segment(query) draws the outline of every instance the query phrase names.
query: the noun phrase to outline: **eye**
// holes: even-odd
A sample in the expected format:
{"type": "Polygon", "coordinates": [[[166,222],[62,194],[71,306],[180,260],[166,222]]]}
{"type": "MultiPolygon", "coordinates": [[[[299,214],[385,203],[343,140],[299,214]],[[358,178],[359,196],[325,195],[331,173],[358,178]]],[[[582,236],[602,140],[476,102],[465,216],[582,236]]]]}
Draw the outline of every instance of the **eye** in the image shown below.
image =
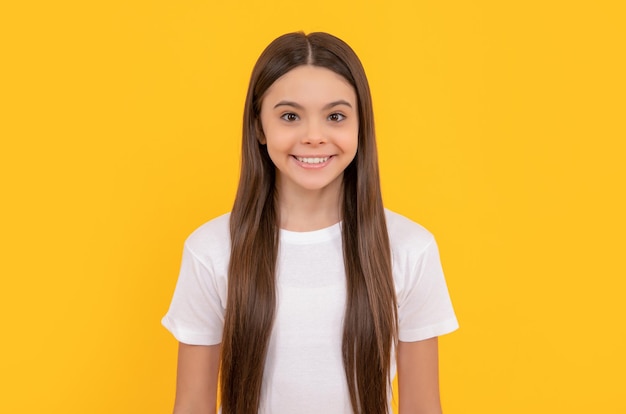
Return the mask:
{"type": "Polygon", "coordinates": [[[286,113],[282,115],[281,118],[282,119],[289,122],[293,122],[299,119],[298,115],[294,113],[286,113]]]}
{"type": "Polygon", "coordinates": [[[345,119],[346,117],[346,116],[340,113],[333,113],[328,116],[328,120],[335,122],[339,122],[345,119]]]}

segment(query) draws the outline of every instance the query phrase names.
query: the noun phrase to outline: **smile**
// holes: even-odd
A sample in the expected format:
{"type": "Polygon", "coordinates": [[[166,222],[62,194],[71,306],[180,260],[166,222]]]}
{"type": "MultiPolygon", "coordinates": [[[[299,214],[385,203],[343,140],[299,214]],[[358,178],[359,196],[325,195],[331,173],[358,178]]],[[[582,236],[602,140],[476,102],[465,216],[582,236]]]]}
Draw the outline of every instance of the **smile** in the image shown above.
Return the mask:
{"type": "Polygon", "coordinates": [[[329,160],[330,158],[329,156],[323,157],[301,157],[295,156],[296,159],[300,162],[307,164],[320,164],[325,162],[329,160]]]}

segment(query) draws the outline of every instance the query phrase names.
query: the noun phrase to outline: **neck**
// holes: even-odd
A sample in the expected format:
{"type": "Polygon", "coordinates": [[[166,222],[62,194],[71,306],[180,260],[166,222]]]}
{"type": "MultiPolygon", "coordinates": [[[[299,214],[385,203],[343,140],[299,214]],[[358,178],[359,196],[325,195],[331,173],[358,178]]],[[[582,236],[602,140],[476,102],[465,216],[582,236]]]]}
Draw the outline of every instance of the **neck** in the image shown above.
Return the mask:
{"type": "Polygon", "coordinates": [[[318,230],[335,224],[341,220],[341,181],[337,180],[324,188],[316,190],[307,190],[299,188],[296,189],[292,188],[286,189],[277,182],[278,190],[278,206],[280,213],[280,227],[286,230],[303,232],[308,231],[318,230]]]}

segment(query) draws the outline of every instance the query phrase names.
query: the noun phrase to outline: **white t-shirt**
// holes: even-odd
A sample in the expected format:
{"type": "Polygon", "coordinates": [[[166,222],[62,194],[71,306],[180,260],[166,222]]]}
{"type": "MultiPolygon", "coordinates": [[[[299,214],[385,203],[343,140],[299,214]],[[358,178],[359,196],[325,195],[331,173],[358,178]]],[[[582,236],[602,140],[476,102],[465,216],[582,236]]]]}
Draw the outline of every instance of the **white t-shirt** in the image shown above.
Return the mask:
{"type": "MultiPolygon", "coordinates": [[[[310,232],[296,232],[281,230],[277,263],[277,308],[266,361],[259,413],[284,414],[352,413],[342,360],[341,349],[346,295],[346,287],[340,222],[330,227],[310,232]]],[[[230,252],[229,213],[206,223],[189,236],[185,244],[180,274],[170,308],[161,323],[181,342],[196,345],[213,345],[221,342],[227,296],[227,275],[230,252]]],[[[426,229],[402,216],[385,210],[392,255],[392,270],[398,303],[399,341],[410,342],[427,339],[453,331],[458,327],[441,267],[437,246],[433,237],[426,229]]],[[[391,377],[396,375],[396,360],[391,356],[391,377]]]]}

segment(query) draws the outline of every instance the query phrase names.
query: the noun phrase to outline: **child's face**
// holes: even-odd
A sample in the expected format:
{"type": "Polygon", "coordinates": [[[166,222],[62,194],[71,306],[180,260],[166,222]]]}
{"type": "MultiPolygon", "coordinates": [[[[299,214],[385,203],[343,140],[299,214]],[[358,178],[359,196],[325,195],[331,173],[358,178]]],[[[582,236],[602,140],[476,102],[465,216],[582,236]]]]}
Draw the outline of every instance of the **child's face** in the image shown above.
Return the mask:
{"type": "Polygon", "coordinates": [[[328,69],[307,65],[295,68],[276,80],[267,91],[262,101],[260,118],[264,134],[263,144],[267,145],[268,153],[276,168],[277,182],[280,194],[287,192],[298,193],[303,190],[312,191],[340,191],[343,172],[356,155],[359,129],[357,101],[355,90],[343,77],[328,69]]]}

